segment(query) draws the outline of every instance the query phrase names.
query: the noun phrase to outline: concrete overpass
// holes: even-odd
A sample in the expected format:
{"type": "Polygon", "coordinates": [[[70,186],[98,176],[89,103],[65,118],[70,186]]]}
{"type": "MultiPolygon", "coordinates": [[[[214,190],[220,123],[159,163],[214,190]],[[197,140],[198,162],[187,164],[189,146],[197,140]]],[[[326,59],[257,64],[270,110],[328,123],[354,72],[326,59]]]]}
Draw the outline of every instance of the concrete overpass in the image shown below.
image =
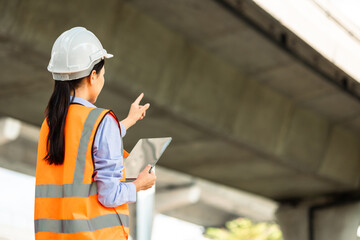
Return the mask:
{"type": "MultiPolygon", "coordinates": [[[[184,1],[145,0],[122,1],[108,0],[104,6],[94,1],[55,1],[50,4],[46,1],[2,1],[0,3],[0,39],[2,67],[0,85],[0,112],[3,117],[8,116],[39,126],[43,118],[43,113],[52,89],[52,78],[46,70],[52,45],[59,33],[74,26],[81,25],[93,31],[100,39],[107,50],[116,56],[106,63],[106,85],[96,105],[113,109],[121,119],[127,113],[129,104],[141,92],[145,92],[147,101],[153,103],[147,119],[129,131],[125,143],[130,149],[140,137],[172,136],[175,141],[159,163],[161,166],[233,188],[257,194],[281,203],[278,218],[283,228],[286,239],[326,239],[327,234],[332,234],[330,229],[325,228],[323,236],[315,231],[326,221],[324,209],[346,205],[359,212],[360,168],[360,120],[359,83],[325,58],[251,1],[220,0],[184,1]],[[289,219],[289,215],[293,216],[296,228],[289,219]],[[290,232],[299,232],[296,237],[290,232]]],[[[9,150],[10,146],[5,144],[0,148],[4,154],[17,155],[18,163],[2,161],[2,166],[33,173],[36,159],[24,149],[9,150]]],[[[352,225],[350,231],[360,220],[352,225]]]]}

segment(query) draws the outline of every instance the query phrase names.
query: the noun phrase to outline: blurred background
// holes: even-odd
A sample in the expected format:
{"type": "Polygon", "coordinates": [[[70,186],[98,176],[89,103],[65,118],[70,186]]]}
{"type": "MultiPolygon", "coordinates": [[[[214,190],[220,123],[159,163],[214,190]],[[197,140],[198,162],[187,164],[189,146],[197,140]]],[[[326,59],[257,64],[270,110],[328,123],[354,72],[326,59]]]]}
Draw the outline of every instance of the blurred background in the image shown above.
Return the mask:
{"type": "Polygon", "coordinates": [[[356,0],[157,0],[59,1],[31,0],[0,0],[0,197],[0,240],[33,240],[33,213],[37,142],[45,108],[52,91],[53,81],[46,69],[49,60],[52,45],[59,34],[75,26],[84,26],[98,37],[106,50],[116,56],[106,62],[106,77],[105,86],[97,102],[96,106],[112,109],[120,119],[126,118],[131,103],[141,92],[145,93],[144,103],[151,102],[151,108],[145,119],[129,130],[124,140],[126,149],[130,151],[139,138],[172,136],[173,141],[160,160],[156,169],[158,180],[155,189],[138,196],[138,204],[132,204],[132,239],[172,239],[191,240],[200,239],[347,240],[360,239],[360,70],[360,3],[356,0]]]}

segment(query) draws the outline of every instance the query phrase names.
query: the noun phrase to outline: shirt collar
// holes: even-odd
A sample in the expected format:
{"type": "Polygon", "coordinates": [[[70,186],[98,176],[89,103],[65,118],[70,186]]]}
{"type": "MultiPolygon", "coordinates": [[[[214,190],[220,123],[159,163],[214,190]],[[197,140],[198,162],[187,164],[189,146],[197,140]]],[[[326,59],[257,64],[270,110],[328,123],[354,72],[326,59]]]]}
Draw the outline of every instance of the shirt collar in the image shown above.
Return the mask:
{"type": "MultiPolygon", "coordinates": [[[[82,98],[78,97],[75,96],[72,102],[73,103],[77,103],[83,105],[87,107],[96,107],[95,105],[86,100],[82,98]]],[[[71,99],[74,97],[70,96],[71,99]]]]}

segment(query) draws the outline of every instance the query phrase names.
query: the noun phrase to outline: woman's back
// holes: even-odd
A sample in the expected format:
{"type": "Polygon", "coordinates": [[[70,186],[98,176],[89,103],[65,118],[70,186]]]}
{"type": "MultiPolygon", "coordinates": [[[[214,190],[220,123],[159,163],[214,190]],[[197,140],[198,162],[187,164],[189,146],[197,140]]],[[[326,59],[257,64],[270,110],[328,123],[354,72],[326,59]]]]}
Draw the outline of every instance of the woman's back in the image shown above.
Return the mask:
{"type": "MultiPolygon", "coordinates": [[[[46,120],[42,125],[38,150],[38,155],[36,179],[35,222],[35,227],[36,239],[57,239],[62,235],[60,239],[112,239],[113,236],[123,237],[119,239],[127,239],[129,230],[128,205],[124,204],[114,208],[107,208],[99,203],[97,193],[97,186],[93,179],[93,175],[94,169],[92,157],[92,148],[95,137],[96,131],[99,125],[109,111],[104,109],[87,107],[73,103],[69,108],[66,120],[65,129],[65,157],[62,165],[50,165],[43,159],[46,155],[46,137],[48,133],[48,128],[46,120]]],[[[123,175],[123,182],[125,179],[125,175],[123,175]]]]}

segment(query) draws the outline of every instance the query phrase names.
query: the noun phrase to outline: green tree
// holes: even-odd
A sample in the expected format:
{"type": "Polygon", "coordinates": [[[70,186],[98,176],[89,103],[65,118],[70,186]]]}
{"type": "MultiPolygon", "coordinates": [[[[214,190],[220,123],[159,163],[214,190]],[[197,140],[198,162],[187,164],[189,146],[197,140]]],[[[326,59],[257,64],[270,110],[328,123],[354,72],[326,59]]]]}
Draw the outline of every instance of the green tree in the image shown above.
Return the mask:
{"type": "Polygon", "coordinates": [[[206,228],[205,236],[211,239],[216,240],[283,240],[282,234],[279,228],[279,226],[273,223],[254,223],[248,219],[242,218],[237,219],[226,223],[226,228],[206,228]]]}

